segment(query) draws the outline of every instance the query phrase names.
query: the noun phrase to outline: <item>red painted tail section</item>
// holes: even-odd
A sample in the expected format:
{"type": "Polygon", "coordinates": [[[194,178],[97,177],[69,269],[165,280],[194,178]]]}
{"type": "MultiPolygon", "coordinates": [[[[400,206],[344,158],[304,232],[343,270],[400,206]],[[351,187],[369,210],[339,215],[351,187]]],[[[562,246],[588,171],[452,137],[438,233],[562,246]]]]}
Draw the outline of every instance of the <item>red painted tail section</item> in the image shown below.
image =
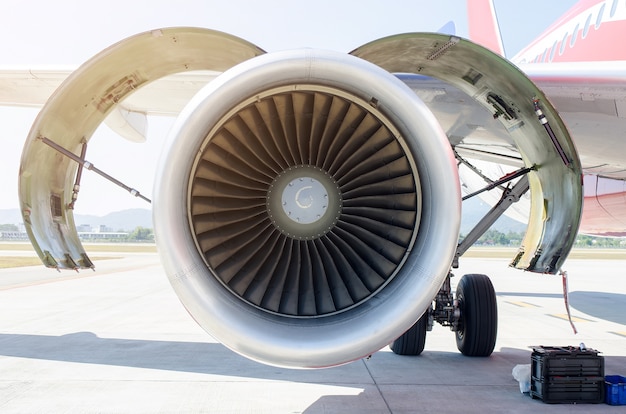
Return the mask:
{"type": "Polygon", "coordinates": [[[469,29],[469,36],[471,40],[485,47],[504,57],[504,51],[496,15],[492,0],[467,0],[468,23],[469,29]]]}

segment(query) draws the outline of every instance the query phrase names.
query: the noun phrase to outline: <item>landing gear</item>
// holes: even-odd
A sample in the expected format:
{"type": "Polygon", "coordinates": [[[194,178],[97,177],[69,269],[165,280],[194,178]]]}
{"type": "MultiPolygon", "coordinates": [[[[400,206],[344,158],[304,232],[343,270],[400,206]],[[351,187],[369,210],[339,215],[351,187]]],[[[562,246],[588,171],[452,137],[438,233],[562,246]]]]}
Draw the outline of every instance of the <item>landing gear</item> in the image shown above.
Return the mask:
{"type": "MultiPolygon", "coordinates": [[[[455,334],[457,347],[462,354],[468,356],[490,356],[494,349],[497,335],[498,316],[495,291],[489,278],[482,274],[469,274],[462,277],[458,284],[455,297],[452,292],[451,283],[451,271],[433,301],[433,304],[414,326],[392,343],[391,348],[398,355],[420,355],[424,348],[426,330],[431,330],[433,321],[450,328],[455,334]]],[[[504,184],[516,178],[520,178],[517,183],[510,188],[504,189],[500,200],[468,234],[459,244],[451,267],[458,268],[458,260],[491,226],[499,217],[529,189],[529,182],[526,175],[535,167],[521,169],[487,185],[484,189],[464,197],[464,199],[504,184]]],[[[459,157],[462,162],[466,162],[459,157]]]]}
{"type": "Polygon", "coordinates": [[[457,347],[462,354],[468,356],[490,356],[494,349],[497,335],[498,316],[495,290],[489,278],[482,274],[469,274],[462,277],[456,287],[456,300],[452,293],[450,280],[453,275],[450,273],[441,288],[434,300],[434,306],[429,308],[411,328],[390,345],[391,350],[398,355],[420,355],[424,349],[427,330],[432,330],[433,320],[444,326],[449,326],[451,330],[455,332],[457,347]]]}
{"type": "Polygon", "coordinates": [[[489,278],[482,274],[469,274],[462,277],[457,287],[456,293],[459,316],[455,332],[457,347],[462,354],[468,356],[489,356],[494,350],[497,334],[497,308],[495,291],[489,278]]]}

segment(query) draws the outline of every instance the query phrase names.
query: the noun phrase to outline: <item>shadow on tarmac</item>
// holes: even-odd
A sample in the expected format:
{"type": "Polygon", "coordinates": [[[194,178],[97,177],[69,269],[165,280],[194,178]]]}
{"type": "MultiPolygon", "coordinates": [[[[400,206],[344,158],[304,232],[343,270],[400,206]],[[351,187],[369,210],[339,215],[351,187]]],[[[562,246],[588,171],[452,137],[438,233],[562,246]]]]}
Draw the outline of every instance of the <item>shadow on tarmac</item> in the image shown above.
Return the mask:
{"type": "Polygon", "coordinates": [[[577,310],[600,319],[623,325],[626,325],[626,295],[603,292],[577,291],[569,293],[570,305],[577,310]]]}
{"type": "MultiPolygon", "coordinates": [[[[582,291],[569,292],[569,301],[572,308],[589,315],[603,320],[623,325],[626,325],[626,295],[606,292],[582,291]]],[[[522,292],[497,292],[497,296],[551,298],[563,300],[563,294],[536,293],[522,292]]]]}
{"type": "Polygon", "coordinates": [[[239,366],[238,371],[245,371],[245,364],[261,365],[238,356],[219,343],[167,341],[111,338],[102,338],[91,332],[79,332],[58,336],[19,334],[0,334],[0,355],[36,359],[93,364],[121,366],[199,373],[232,375],[235,370],[229,360],[239,366]]]}
{"type": "Polygon", "coordinates": [[[369,360],[364,360],[370,373],[375,380],[363,378],[363,364],[356,363],[320,370],[300,370],[272,367],[246,359],[218,343],[190,342],[134,339],[102,338],[91,332],[79,332],[60,336],[25,334],[0,334],[0,356],[91,364],[131,367],[205,374],[284,380],[308,381],[317,382],[328,379],[332,375],[336,379],[339,373],[346,382],[376,382],[431,383],[436,382],[446,383],[445,370],[457,371],[456,378],[461,381],[462,373],[453,367],[460,365],[471,369],[475,381],[476,377],[489,378],[494,367],[503,364],[506,368],[506,377],[510,374],[510,367],[529,361],[530,350],[504,348],[487,358],[468,358],[457,352],[425,351],[420,357],[400,356],[389,351],[375,353],[369,360]]]}
{"type": "MultiPolygon", "coordinates": [[[[432,406],[433,399],[439,400],[444,412],[458,411],[459,400],[450,400],[451,393],[460,398],[483,398],[482,406],[508,413],[515,406],[515,412],[533,413],[546,406],[539,401],[520,393],[518,383],[512,377],[512,368],[519,364],[530,364],[531,350],[504,347],[485,358],[466,357],[457,352],[425,350],[420,357],[398,356],[387,350],[375,353],[371,358],[343,366],[321,370],[298,370],[278,368],[264,365],[245,359],[218,343],[109,338],[101,338],[91,332],[79,332],[60,336],[27,334],[0,334],[0,356],[78,363],[173,371],[220,376],[356,387],[361,390],[351,395],[326,395],[316,401],[303,412],[309,414],[328,412],[331,408],[341,412],[364,412],[363,407],[369,407],[371,412],[417,412],[432,406]]],[[[626,368],[626,357],[612,356],[609,365],[621,369],[626,368]]],[[[233,381],[222,378],[207,381],[233,381]]],[[[622,373],[608,370],[607,374],[622,373]]]]}

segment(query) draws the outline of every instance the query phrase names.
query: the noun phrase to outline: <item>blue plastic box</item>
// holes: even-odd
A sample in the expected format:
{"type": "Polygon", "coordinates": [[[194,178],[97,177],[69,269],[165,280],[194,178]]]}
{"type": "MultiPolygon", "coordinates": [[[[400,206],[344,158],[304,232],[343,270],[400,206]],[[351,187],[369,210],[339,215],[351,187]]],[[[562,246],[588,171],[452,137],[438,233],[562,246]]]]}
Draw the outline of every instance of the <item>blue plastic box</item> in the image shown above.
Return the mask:
{"type": "Polygon", "coordinates": [[[605,377],[605,402],[610,405],[626,405],[626,377],[621,376],[617,375],[610,375],[605,377]]]}

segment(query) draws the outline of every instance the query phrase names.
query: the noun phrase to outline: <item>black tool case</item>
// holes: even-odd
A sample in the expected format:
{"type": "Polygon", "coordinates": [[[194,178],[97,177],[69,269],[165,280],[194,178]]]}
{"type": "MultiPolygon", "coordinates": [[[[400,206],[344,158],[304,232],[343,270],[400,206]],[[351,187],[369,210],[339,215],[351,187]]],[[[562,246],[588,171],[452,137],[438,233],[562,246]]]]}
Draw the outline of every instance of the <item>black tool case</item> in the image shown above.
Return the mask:
{"type": "Polygon", "coordinates": [[[531,397],[540,399],[546,403],[604,403],[604,357],[599,355],[597,350],[582,347],[559,347],[539,346],[534,348],[531,357],[531,386],[530,393],[531,397]]]}

